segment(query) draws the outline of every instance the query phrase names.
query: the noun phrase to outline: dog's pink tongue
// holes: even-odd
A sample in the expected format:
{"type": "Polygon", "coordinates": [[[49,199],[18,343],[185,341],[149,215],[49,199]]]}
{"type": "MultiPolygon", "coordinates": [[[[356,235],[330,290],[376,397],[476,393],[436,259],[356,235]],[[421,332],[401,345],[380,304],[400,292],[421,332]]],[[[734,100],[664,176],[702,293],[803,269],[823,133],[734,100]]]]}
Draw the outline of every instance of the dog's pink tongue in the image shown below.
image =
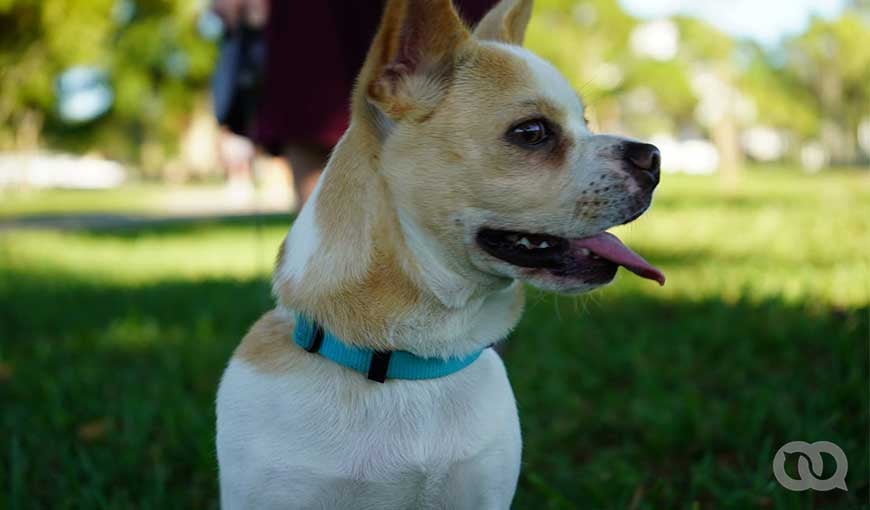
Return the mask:
{"type": "Polygon", "coordinates": [[[572,248],[576,249],[585,248],[600,257],[624,267],[638,276],[657,281],[662,287],[665,283],[665,276],[661,271],[653,266],[625,245],[615,236],[607,232],[603,232],[594,236],[577,240],[572,240],[572,248]]]}

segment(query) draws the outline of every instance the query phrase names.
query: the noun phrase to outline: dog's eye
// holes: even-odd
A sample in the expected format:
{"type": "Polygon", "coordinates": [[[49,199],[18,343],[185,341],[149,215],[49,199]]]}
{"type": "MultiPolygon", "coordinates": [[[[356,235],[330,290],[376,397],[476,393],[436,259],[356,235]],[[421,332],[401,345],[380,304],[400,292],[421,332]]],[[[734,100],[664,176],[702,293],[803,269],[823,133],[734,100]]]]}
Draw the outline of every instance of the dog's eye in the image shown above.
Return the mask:
{"type": "Polygon", "coordinates": [[[545,121],[541,119],[536,119],[522,122],[514,126],[508,131],[507,136],[508,140],[515,144],[520,146],[531,147],[539,146],[545,142],[550,138],[550,131],[545,121]]]}

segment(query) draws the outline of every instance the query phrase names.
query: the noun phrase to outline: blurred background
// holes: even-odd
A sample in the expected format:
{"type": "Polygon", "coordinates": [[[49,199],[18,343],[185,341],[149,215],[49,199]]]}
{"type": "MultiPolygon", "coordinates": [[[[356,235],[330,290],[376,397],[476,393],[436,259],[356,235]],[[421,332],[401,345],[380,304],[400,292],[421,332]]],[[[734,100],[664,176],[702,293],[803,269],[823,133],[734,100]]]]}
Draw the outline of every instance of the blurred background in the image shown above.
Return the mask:
{"type": "MultiPolygon", "coordinates": [[[[867,508],[870,323],[870,2],[861,0],[537,0],[525,45],[556,65],[585,99],[593,129],[650,140],[662,149],[665,174],[652,211],[619,235],[669,275],[664,290],[627,278],[591,296],[568,299],[531,291],[527,313],[504,352],[520,406],[527,452],[515,508],[867,508]],[[778,447],[791,440],[835,441],[849,457],[848,491],[791,493],[775,483],[769,466],[778,447]]],[[[268,281],[275,254],[305,190],[286,158],[231,133],[215,120],[212,81],[225,28],[209,2],[182,0],[0,0],[0,508],[214,508],[217,504],[212,401],[220,372],[238,340],[256,317],[272,306],[268,281]]]]}

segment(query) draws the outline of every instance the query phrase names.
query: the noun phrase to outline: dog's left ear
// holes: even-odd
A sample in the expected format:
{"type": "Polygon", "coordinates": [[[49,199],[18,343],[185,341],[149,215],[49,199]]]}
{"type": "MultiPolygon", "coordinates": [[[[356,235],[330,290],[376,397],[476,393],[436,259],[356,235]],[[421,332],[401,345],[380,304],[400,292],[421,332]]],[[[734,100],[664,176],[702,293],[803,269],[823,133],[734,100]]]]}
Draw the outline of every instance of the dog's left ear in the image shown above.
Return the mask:
{"type": "Polygon", "coordinates": [[[474,36],[480,40],[489,40],[522,46],[526,29],[532,13],[533,0],[502,0],[486,14],[474,30],[474,36]]]}

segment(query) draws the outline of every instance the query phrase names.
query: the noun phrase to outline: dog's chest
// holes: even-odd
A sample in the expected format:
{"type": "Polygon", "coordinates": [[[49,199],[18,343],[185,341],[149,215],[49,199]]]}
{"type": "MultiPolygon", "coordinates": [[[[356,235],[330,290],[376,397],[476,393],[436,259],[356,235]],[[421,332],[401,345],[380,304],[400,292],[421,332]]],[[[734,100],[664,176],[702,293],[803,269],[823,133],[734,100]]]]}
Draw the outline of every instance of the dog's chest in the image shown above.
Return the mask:
{"type": "Polygon", "coordinates": [[[505,440],[517,434],[516,406],[501,363],[493,352],[486,352],[476,363],[451,377],[427,381],[392,381],[380,386],[323,359],[301,365],[299,370],[286,374],[265,374],[236,359],[228,367],[218,397],[218,453],[220,458],[222,483],[281,499],[283,487],[295,487],[293,498],[304,498],[307,491],[319,502],[328,494],[339,502],[352,499],[358,503],[369,495],[381,505],[385,494],[396,501],[382,508],[423,507],[426,500],[443,500],[452,470],[494,447],[503,447],[505,440]]]}

